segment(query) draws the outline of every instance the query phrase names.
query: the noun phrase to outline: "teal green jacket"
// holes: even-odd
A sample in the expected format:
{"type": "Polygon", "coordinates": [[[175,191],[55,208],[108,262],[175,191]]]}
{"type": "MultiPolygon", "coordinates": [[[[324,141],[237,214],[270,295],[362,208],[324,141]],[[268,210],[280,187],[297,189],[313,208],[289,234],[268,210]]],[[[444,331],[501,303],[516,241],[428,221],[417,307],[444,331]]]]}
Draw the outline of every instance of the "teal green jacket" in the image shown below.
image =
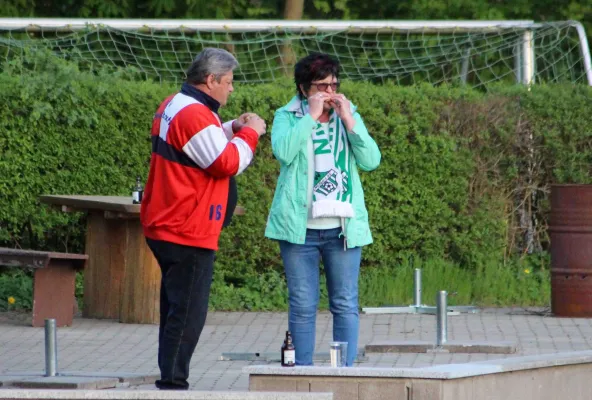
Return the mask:
{"type": "MultiPolygon", "coordinates": [[[[298,98],[294,97],[287,105],[279,109],[275,113],[271,134],[272,148],[273,154],[280,163],[280,172],[264,236],[272,239],[283,240],[296,244],[304,244],[307,229],[308,207],[307,201],[308,169],[309,158],[307,146],[316,123],[309,114],[303,115],[298,105],[298,98]]],[[[355,216],[346,220],[345,231],[348,247],[358,247],[372,243],[372,236],[369,228],[368,213],[365,206],[364,195],[358,170],[371,171],[378,167],[381,157],[377,144],[370,136],[359,114],[354,108],[355,125],[353,131],[347,134],[350,145],[351,159],[356,161],[350,167],[353,194],[352,201],[355,216]]]]}

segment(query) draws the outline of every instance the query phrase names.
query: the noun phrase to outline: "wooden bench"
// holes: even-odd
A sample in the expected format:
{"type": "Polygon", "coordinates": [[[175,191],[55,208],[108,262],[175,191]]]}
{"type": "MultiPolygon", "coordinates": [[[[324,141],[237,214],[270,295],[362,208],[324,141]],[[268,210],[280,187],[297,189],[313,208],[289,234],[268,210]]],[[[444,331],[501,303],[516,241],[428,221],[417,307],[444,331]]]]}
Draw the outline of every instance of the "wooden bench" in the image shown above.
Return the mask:
{"type": "Polygon", "coordinates": [[[33,306],[32,327],[43,327],[45,319],[55,319],[57,327],[70,326],[73,320],[75,299],[75,283],[76,271],[84,268],[88,259],[88,255],[2,248],[0,248],[0,265],[9,267],[30,268],[34,270],[33,293],[33,306]]]}

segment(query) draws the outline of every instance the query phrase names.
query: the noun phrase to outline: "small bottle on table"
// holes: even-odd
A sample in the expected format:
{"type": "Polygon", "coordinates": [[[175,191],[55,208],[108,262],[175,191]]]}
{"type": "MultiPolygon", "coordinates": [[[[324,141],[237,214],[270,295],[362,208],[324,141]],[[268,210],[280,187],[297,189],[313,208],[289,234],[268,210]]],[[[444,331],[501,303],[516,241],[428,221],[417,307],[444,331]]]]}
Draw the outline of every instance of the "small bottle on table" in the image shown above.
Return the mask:
{"type": "Polygon", "coordinates": [[[143,194],[143,187],[141,182],[141,178],[139,175],[136,179],[136,183],[132,190],[132,200],[133,204],[140,204],[142,200],[143,194]]]}

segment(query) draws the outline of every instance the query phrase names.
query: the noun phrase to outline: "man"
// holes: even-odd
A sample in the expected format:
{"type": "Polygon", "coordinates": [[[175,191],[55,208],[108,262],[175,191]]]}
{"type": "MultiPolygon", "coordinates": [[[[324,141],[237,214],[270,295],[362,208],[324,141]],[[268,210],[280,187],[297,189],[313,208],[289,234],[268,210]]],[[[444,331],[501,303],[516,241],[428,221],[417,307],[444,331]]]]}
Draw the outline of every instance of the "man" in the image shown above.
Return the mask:
{"type": "Polygon", "coordinates": [[[167,98],[157,110],[152,127],[152,154],[149,175],[141,207],[141,218],[147,242],[161,268],[160,320],[158,361],[161,377],[155,384],[160,389],[187,390],[190,361],[206,319],[215,252],[218,247],[218,238],[224,222],[228,223],[236,203],[236,189],[232,177],[244,171],[251,161],[259,138],[266,130],[266,123],[255,114],[243,114],[236,120],[222,124],[217,112],[220,106],[224,106],[233,90],[233,71],[238,65],[237,59],[225,50],[208,48],[197,55],[187,72],[187,78],[180,92],[167,98]]]}

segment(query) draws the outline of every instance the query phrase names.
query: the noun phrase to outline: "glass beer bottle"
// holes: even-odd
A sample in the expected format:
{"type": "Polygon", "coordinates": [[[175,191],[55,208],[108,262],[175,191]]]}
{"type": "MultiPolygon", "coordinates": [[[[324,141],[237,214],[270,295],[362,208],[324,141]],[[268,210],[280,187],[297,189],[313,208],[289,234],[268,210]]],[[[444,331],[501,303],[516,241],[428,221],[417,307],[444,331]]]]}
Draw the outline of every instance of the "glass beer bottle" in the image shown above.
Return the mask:
{"type": "Polygon", "coordinates": [[[291,367],[295,366],[295,348],[293,344],[292,337],[290,331],[286,331],[286,336],[281,348],[281,365],[284,367],[291,367]]]}

